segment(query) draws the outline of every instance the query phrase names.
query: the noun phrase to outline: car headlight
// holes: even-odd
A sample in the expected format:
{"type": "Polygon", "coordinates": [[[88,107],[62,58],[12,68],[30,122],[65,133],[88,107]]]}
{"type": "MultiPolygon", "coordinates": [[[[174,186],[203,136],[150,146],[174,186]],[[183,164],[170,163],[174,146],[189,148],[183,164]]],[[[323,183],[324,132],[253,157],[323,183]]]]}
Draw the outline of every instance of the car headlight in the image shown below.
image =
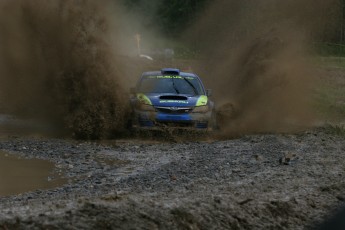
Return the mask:
{"type": "Polygon", "coordinates": [[[137,108],[138,110],[145,111],[155,111],[155,108],[151,105],[144,104],[142,103],[138,103],[137,108]]]}
{"type": "Polygon", "coordinates": [[[193,111],[191,112],[196,113],[205,113],[209,111],[209,109],[208,105],[204,106],[201,106],[195,107],[193,111]]]}

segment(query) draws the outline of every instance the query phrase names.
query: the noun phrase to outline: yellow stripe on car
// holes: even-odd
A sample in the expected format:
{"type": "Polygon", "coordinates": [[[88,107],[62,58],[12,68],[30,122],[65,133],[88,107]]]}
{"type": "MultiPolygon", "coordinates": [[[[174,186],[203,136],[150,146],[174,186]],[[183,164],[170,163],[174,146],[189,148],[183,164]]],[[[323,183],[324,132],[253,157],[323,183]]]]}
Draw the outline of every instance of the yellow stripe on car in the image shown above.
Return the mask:
{"type": "Polygon", "coordinates": [[[137,94],[137,98],[141,103],[149,105],[152,105],[152,103],[150,99],[144,94],[140,93],[141,94],[137,94]]]}
{"type": "Polygon", "coordinates": [[[198,100],[196,104],[196,107],[200,106],[204,106],[207,105],[208,101],[208,97],[205,95],[201,95],[198,100]]]}

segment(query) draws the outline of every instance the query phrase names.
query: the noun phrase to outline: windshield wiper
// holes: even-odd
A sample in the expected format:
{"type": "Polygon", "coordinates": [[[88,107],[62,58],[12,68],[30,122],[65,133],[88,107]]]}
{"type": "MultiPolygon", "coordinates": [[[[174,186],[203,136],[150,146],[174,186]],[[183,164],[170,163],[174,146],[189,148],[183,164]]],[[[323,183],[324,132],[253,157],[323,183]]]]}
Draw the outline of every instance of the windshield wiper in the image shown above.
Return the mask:
{"type": "Polygon", "coordinates": [[[172,85],[177,94],[180,94],[179,90],[177,88],[175,83],[174,78],[170,78],[172,79],[172,85]]]}
{"type": "Polygon", "coordinates": [[[198,92],[196,88],[187,78],[183,77],[184,80],[190,85],[194,92],[194,95],[198,95],[198,92]]]}

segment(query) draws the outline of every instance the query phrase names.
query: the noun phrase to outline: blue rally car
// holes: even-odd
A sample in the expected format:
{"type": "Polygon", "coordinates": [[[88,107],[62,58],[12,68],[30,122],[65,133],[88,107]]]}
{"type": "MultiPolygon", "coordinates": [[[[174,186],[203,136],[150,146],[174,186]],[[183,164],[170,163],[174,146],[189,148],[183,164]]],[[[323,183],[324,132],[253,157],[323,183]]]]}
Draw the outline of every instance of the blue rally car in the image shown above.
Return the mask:
{"type": "Polygon", "coordinates": [[[131,89],[131,97],[130,101],[132,110],[132,127],[137,128],[154,129],[164,127],[171,127],[180,129],[213,130],[216,126],[216,118],[214,102],[209,99],[211,95],[211,90],[206,90],[197,74],[182,72],[178,69],[167,68],[160,71],[148,72],[144,72],[138,82],[136,88],[131,89]]]}

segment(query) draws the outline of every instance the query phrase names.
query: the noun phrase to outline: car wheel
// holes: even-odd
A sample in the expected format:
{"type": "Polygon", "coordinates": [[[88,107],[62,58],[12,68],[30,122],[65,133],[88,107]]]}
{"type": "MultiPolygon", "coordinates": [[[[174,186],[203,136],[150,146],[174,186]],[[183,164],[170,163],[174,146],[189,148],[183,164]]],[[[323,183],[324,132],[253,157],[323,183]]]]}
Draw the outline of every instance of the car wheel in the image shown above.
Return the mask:
{"type": "Polygon", "coordinates": [[[219,128],[217,123],[217,119],[216,112],[214,111],[212,111],[211,119],[210,130],[213,131],[218,130],[219,128]]]}

